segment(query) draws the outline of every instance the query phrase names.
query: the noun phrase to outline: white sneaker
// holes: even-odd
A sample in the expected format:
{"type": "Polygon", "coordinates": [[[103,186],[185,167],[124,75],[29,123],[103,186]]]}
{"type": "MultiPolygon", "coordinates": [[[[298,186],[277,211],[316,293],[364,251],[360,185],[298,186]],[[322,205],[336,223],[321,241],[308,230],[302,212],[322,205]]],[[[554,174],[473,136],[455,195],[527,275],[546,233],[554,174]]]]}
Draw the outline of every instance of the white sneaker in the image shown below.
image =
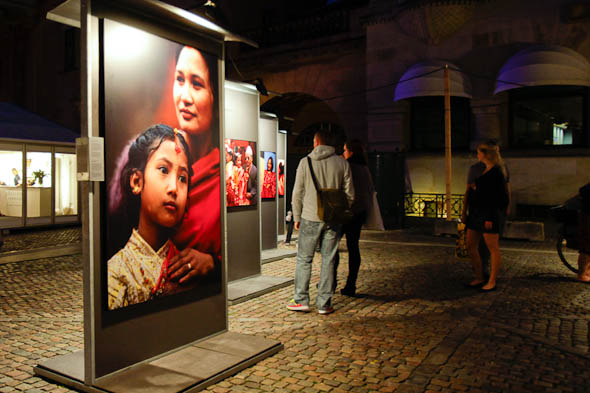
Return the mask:
{"type": "Polygon", "coordinates": [[[308,305],[304,305],[299,303],[296,303],[293,298],[287,305],[286,308],[292,311],[310,312],[310,308],[308,305]]]}
{"type": "Polygon", "coordinates": [[[330,314],[334,312],[335,311],[333,307],[331,306],[327,307],[329,308],[322,309],[318,309],[318,313],[322,315],[330,314]]]}

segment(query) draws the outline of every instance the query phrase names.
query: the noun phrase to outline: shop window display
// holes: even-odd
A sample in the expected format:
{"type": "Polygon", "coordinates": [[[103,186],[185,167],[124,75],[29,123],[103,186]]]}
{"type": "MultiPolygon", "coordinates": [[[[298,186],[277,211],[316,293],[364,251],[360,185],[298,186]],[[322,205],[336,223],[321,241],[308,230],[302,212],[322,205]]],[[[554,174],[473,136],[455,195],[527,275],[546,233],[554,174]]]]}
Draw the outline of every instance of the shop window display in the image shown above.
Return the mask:
{"type": "Polygon", "coordinates": [[[77,215],[78,211],[77,198],[76,163],[76,158],[75,154],[55,153],[55,215],[60,216],[77,215]]]}
{"type": "Polygon", "coordinates": [[[51,171],[51,152],[27,152],[26,157],[26,168],[27,212],[27,217],[44,217],[51,216],[51,190],[52,186],[51,171]]]}
{"type": "Polygon", "coordinates": [[[22,217],[22,183],[23,179],[22,160],[22,152],[18,151],[0,151],[0,218],[5,217],[22,217]]]}

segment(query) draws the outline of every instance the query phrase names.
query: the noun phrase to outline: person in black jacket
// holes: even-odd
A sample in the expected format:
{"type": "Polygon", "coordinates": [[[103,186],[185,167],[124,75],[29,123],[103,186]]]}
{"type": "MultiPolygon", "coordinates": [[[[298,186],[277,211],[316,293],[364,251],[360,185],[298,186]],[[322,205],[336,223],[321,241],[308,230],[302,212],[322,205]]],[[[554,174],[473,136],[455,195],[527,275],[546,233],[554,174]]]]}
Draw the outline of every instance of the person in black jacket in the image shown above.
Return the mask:
{"type": "Polygon", "coordinates": [[[478,160],[485,164],[486,168],[481,176],[477,178],[468,195],[470,206],[466,224],[467,230],[467,246],[472,262],[473,270],[475,277],[467,286],[477,288],[485,292],[495,290],[496,286],[496,280],[501,263],[501,256],[499,248],[499,235],[502,213],[506,210],[508,203],[508,196],[506,186],[506,171],[497,146],[489,144],[480,144],[477,149],[478,160]],[[478,245],[482,235],[490,254],[491,269],[488,281],[486,283],[483,272],[481,257],[478,250],[478,245]]]}
{"type": "MultiPolygon", "coordinates": [[[[467,179],[467,185],[463,200],[463,205],[461,219],[462,223],[466,223],[467,213],[469,210],[469,196],[477,178],[483,174],[486,169],[486,165],[482,161],[478,161],[469,168],[467,179]]],[[[503,231],[508,214],[509,216],[511,190],[510,185],[510,176],[508,166],[504,164],[504,168],[506,173],[506,188],[509,202],[505,211],[501,212],[499,234],[502,238],[503,231]]],[[[484,276],[489,276],[489,264],[490,254],[482,237],[479,243],[478,249],[482,262],[484,276]]],[[[494,140],[490,140],[485,143],[491,147],[495,146],[500,152],[498,143],[494,140]]]]}
{"type": "Polygon", "coordinates": [[[579,194],[581,198],[582,204],[581,208],[578,213],[578,228],[577,232],[578,238],[578,249],[579,253],[578,260],[578,271],[577,280],[584,282],[590,282],[590,182],[579,189],[579,194]]]}
{"type": "MultiPolygon", "coordinates": [[[[348,264],[349,268],[346,284],[341,290],[341,294],[348,296],[356,296],[356,283],[361,262],[361,258],[359,244],[361,229],[367,218],[368,211],[372,208],[372,199],[374,191],[374,186],[372,181],[371,174],[368,168],[363,145],[361,141],[356,139],[345,142],[343,156],[350,165],[355,193],[354,201],[351,207],[354,215],[353,219],[348,223],[343,226],[342,234],[346,236],[346,241],[348,252],[348,264]]],[[[336,276],[340,258],[337,252],[336,257],[334,273],[334,290],[336,286],[336,276]]]]}

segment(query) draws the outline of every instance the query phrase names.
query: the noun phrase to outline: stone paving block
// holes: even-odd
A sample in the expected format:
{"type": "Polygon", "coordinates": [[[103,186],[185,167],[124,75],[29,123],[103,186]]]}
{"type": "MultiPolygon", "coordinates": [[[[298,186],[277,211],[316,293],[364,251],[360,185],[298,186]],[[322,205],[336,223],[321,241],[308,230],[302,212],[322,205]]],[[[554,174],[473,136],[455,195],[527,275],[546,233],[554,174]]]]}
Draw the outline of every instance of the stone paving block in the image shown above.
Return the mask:
{"type": "MultiPolygon", "coordinates": [[[[454,391],[465,388],[467,392],[516,391],[553,392],[584,391],[590,378],[589,338],[590,296],[585,286],[566,280],[571,274],[549,253],[535,253],[535,247],[521,243],[511,247],[530,251],[503,251],[504,267],[498,282],[498,290],[491,296],[464,289],[461,283],[471,278],[468,265],[454,261],[451,244],[442,239],[417,239],[424,245],[404,246],[403,241],[412,241],[411,233],[379,233],[380,243],[361,242],[362,263],[358,283],[359,297],[351,298],[335,294],[333,302],[337,312],[322,318],[315,313],[297,314],[284,309],[284,304],[292,297],[293,287],[287,287],[229,308],[229,330],[281,340],[285,350],[205,390],[211,392],[236,391],[310,391],[404,392],[433,390],[437,392],[454,391]]],[[[83,266],[78,255],[11,264],[0,266],[0,389],[62,391],[66,389],[32,377],[32,368],[39,360],[81,349],[83,344],[81,283],[83,266]]],[[[264,264],[262,274],[293,278],[295,258],[264,264]]],[[[313,264],[310,291],[313,306],[319,274],[319,260],[316,256],[313,264]]],[[[338,273],[339,284],[346,280],[346,263],[342,263],[338,273]]],[[[341,245],[342,259],[346,260],[344,241],[341,245]]]]}

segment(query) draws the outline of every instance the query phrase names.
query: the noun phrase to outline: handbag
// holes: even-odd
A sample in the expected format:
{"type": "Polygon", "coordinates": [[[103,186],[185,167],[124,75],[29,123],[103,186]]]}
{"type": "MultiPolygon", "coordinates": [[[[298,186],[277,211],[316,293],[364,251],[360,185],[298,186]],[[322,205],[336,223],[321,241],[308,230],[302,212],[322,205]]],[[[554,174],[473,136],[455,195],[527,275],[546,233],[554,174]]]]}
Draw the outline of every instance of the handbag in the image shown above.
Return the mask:
{"type": "Polygon", "coordinates": [[[371,208],[367,212],[367,217],[366,221],[363,226],[364,229],[375,230],[381,230],[381,231],[385,230],[377,198],[377,193],[373,192],[372,204],[371,208]]]}
{"type": "Polygon", "coordinates": [[[308,163],[315,189],[317,193],[318,209],[318,215],[321,220],[329,224],[344,224],[352,220],[354,215],[349,205],[347,197],[343,190],[339,189],[320,188],[313,170],[311,159],[307,156],[308,163]]]}
{"type": "Polygon", "coordinates": [[[460,221],[457,225],[457,238],[455,250],[455,256],[460,260],[468,260],[469,257],[466,240],[466,225],[460,221]]]}

